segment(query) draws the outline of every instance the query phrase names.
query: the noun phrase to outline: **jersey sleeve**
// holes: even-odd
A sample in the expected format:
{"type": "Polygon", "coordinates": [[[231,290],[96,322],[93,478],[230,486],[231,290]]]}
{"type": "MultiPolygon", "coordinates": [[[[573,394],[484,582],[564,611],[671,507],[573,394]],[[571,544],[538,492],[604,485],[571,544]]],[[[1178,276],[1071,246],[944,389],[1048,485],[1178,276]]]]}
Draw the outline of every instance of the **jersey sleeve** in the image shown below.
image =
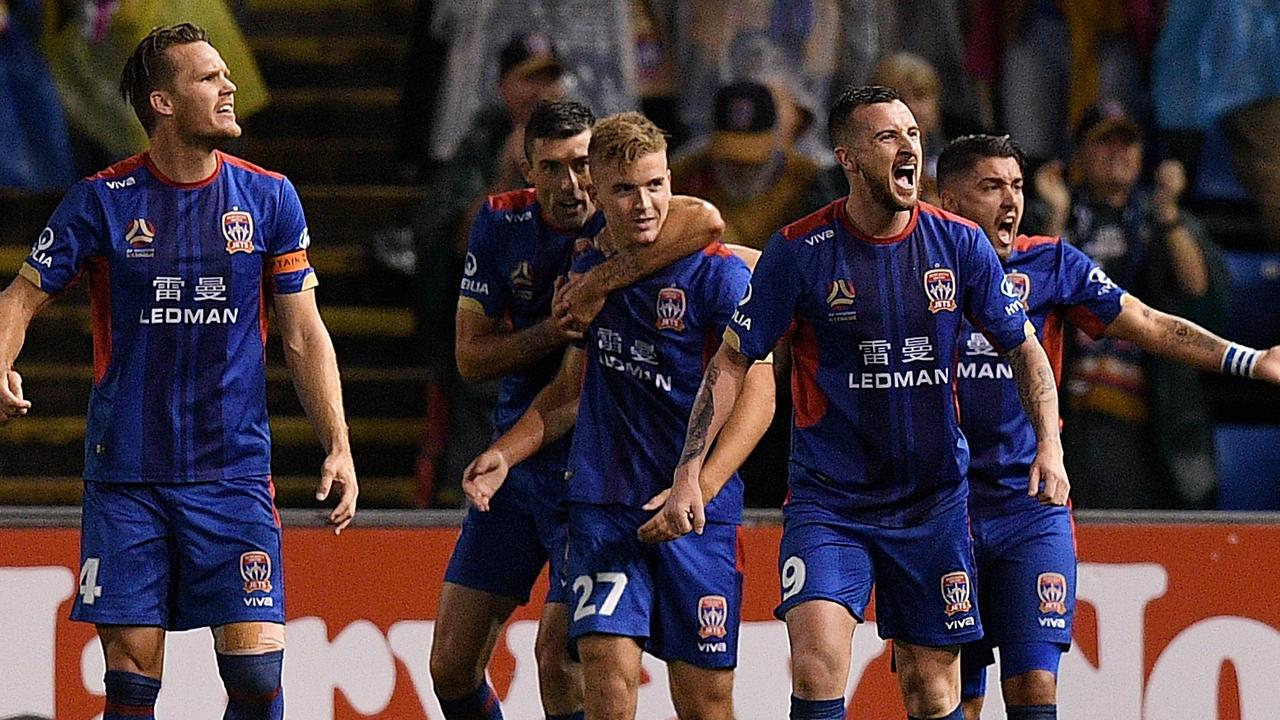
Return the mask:
{"type": "Polygon", "coordinates": [[[47,293],[56,294],[67,288],[81,271],[89,257],[102,254],[101,237],[109,228],[90,183],[80,182],[73,186],[59,204],[38,237],[19,271],[20,275],[47,293]]]}
{"type": "Polygon", "coordinates": [[[724,342],[755,361],[767,357],[777,341],[790,327],[794,317],[801,285],[791,244],[780,234],[775,234],[766,246],[724,333],[724,342]]]}
{"type": "Polygon", "coordinates": [[[1124,290],[1111,281],[1102,268],[1077,247],[1061,241],[1058,278],[1061,303],[1067,307],[1067,314],[1072,323],[1095,339],[1099,338],[1108,326],[1121,313],[1124,290]]]}
{"type": "Polygon", "coordinates": [[[982,332],[997,351],[1003,354],[1022,344],[1027,338],[1034,335],[1034,328],[1030,323],[1020,302],[1018,291],[1006,277],[998,257],[988,241],[980,235],[980,230],[966,228],[963,232],[963,240],[960,244],[960,260],[965,288],[964,313],[971,323],[982,332]]]}
{"type": "Polygon", "coordinates": [[[723,333],[729,325],[739,301],[744,297],[752,275],[744,262],[729,253],[726,257],[717,258],[716,269],[711,278],[712,282],[703,290],[704,306],[710,310],[710,326],[715,328],[717,335],[723,333]]]}
{"type": "Polygon", "coordinates": [[[318,279],[309,261],[310,237],[300,200],[292,183],[286,178],[282,182],[273,231],[267,239],[267,252],[272,285],[276,294],[292,294],[318,287],[318,279]]]}
{"type": "Polygon", "coordinates": [[[471,230],[459,293],[459,307],[492,318],[502,317],[508,309],[509,293],[501,249],[501,234],[492,206],[486,201],[476,215],[471,230]]]}
{"type": "MultiPolygon", "coordinates": [[[[569,271],[571,275],[577,275],[587,273],[604,262],[607,258],[595,245],[587,244],[582,247],[575,246],[574,252],[569,271]]],[[[571,341],[571,345],[578,348],[585,348],[589,340],[588,333],[584,333],[582,337],[571,341]]]]}

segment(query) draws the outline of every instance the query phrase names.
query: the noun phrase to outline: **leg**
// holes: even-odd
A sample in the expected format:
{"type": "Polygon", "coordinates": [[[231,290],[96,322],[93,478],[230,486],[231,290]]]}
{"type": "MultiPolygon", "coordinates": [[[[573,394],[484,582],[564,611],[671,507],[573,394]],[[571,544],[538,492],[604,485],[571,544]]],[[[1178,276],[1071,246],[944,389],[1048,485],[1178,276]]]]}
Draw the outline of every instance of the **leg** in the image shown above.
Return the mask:
{"type": "Polygon", "coordinates": [[[517,605],[518,601],[446,581],[443,586],[431,650],[430,669],[435,692],[448,718],[488,717],[481,712],[491,694],[485,681],[485,670],[502,627],[517,605]]]}
{"type": "Polygon", "coordinates": [[[224,720],[281,720],[283,716],[283,695],[281,686],[285,631],[283,624],[267,622],[238,622],[212,628],[219,669],[228,697],[224,720]]]}
{"type": "Polygon", "coordinates": [[[101,720],[133,720],[154,718],[154,705],[159,692],[163,663],[165,631],[157,627],[98,625],[97,629],[106,661],[106,708],[101,720]]]}
{"type": "Polygon", "coordinates": [[[857,622],[844,606],[828,600],[814,600],[795,606],[785,616],[792,658],[793,696],[805,700],[843,699],[850,666],[850,646],[857,622]]]}
{"type": "Polygon", "coordinates": [[[701,668],[684,662],[675,661],[668,663],[670,690],[677,717],[683,720],[734,720],[733,693],[734,670],[728,668],[718,669],[701,668]]]}
{"type": "Polygon", "coordinates": [[[1008,716],[1011,720],[1055,720],[1057,716],[1056,693],[1056,676],[1063,645],[1049,642],[1006,643],[1001,649],[1002,689],[1008,716]]]}
{"type": "Polygon", "coordinates": [[[961,649],[961,699],[965,720],[978,720],[982,711],[986,689],[986,680],[988,667],[995,662],[990,646],[983,641],[965,644],[961,649]]]}
{"type": "Polygon", "coordinates": [[[894,649],[899,681],[908,715],[912,718],[950,718],[960,703],[959,650],[958,646],[938,647],[926,647],[895,640],[894,649]]]}
{"type": "Polygon", "coordinates": [[[576,642],[584,676],[592,679],[584,687],[583,703],[587,720],[634,720],[637,706],[637,694],[640,677],[642,649],[639,643],[635,638],[593,634],[580,637],[576,642]]]}
{"type": "Polygon", "coordinates": [[[581,666],[570,657],[568,650],[568,606],[562,602],[550,602],[545,605],[541,616],[535,648],[541,696],[544,709],[548,716],[571,716],[583,708],[583,683],[581,666]]]}

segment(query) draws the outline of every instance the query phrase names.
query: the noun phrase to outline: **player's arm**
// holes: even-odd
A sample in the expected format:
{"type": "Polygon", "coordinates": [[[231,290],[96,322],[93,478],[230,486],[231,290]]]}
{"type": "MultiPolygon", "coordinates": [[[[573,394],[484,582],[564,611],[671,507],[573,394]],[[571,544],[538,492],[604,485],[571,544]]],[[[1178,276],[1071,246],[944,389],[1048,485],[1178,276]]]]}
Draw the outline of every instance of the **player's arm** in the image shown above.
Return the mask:
{"type": "Polygon", "coordinates": [[[25,415],[31,407],[31,402],[24,398],[21,375],[12,368],[24,343],[27,329],[32,319],[51,301],[53,297],[19,274],[0,295],[0,426],[13,419],[25,415]]]}
{"type": "Polygon", "coordinates": [[[328,518],[337,535],[350,524],[356,513],[358,486],[343,405],[339,373],[332,341],[317,308],[314,290],[274,295],[276,319],[282,335],[285,357],[292,381],[300,401],[326,453],[316,494],[318,501],[327,498],[333,485],[338,485],[340,500],[328,518]]]}
{"type": "MultiPolygon", "coordinates": [[[[486,315],[478,302],[464,296],[459,301],[456,317],[456,345],[455,356],[460,375],[467,381],[473,383],[504,376],[526,367],[565,346],[566,342],[583,337],[582,333],[569,327],[567,322],[558,322],[554,317],[549,317],[527,328],[511,331],[497,318],[486,315]]],[[[557,281],[553,305],[560,299],[565,287],[563,281],[557,281]]]]}
{"type": "Polygon", "coordinates": [[[1109,337],[1131,341],[1147,352],[1203,370],[1243,376],[1280,384],[1280,345],[1261,351],[1233,344],[1186,319],[1151,308],[1136,297],[1126,294],[1121,299],[1122,311],[1105,329],[1104,334],[1109,337]]]}
{"type": "Polygon", "coordinates": [[[1063,463],[1063,451],[1059,433],[1058,393],[1049,359],[1028,324],[1027,338],[1004,356],[1012,368],[1021,404],[1033,427],[1037,440],[1037,453],[1030,470],[1028,494],[1037,497],[1046,504],[1064,505],[1070,488],[1063,463]]]}
{"type": "MultiPolygon", "coordinates": [[[[776,403],[772,361],[767,358],[751,365],[746,372],[742,390],[699,473],[698,485],[703,506],[710,503],[746,459],[764,435],[773,419],[776,403]]],[[[666,504],[674,491],[674,486],[657,495],[643,507],[647,510],[665,509],[646,522],[639,530],[639,538],[646,542],[659,542],[677,539],[689,530],[680,530],[679,517],[689,517],[679,506],[679,497],[671,504],[672,512],[666,512],[666,504]]]]}
{"type": "Polygon", "coordinates": [[[582,348],[570,347],[566,351],[558,374],[534,399],[526,411],[513,426],[470,463],[464,471],[461,488],[477,510],[488,511],[490,500],[501,487],[511,467],[529,458],[546,445],[566,435],[573,427],[576,421],[586,354],[582,348]]]}
{"type": "Polygon", "coordinates": [[[668,216],[652,246],[637,246],[617,253],[585,274],[571,282],[553,309],[553,316],[569,319],[576,327],[586,327],[598,313],[609,293],[627,287],[720,239],[726,226],[719,212],[711,203],[695,197],[678,195],[671,198],[668,216]]]}

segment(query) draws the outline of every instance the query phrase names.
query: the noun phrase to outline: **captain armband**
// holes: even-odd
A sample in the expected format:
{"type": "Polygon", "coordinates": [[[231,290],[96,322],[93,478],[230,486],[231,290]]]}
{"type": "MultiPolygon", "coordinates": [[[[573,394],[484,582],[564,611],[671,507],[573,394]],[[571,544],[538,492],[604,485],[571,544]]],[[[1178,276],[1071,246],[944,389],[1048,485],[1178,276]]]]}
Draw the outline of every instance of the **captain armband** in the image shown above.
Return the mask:
{"type": "Polygon", "coordinates": [[[1230,343],[1221,361],[1221,373],[1249,378],[1253,378],[1257,362],[1262,353],[1257,350],[1234,343],[1230,343]]]}

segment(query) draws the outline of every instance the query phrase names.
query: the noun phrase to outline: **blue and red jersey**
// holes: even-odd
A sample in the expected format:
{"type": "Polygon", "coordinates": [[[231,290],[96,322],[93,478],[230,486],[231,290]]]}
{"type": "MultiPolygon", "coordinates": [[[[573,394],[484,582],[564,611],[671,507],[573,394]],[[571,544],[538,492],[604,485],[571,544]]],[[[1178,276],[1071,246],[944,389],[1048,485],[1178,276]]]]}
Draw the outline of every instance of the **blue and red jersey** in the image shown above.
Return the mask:
{"type": "Polygon", "coordinates": [[[1026,317],[987,239],[974,223],[920,202],[902,233],[888,238],[865,237],[847,220],[843,198],[779,231],[768,243],[724,340],[751,358],[764,358],[788,331],[792,342],[793,425],[790,482],[791,499],[816,501],[857,521],[889,526],[915,525],[930,513],[963,501],[969,448],[958,424],[954,380],[957,340],[964,317],[970,319],[1000,353],[1024,343],[1030,332],[1026,317]]]}
{"type": "MultiPolygon", "coordinates": [[[[703,371],[748,284],[750,273],[745,264],[718,242],[625,289],[612,293],[584,336],[585,372],[570,460],[570,501],[593,504],[622,504],[638,509],[670,484],[683,447],[692,405],[702,380],[703,371]]],[[[736,473],[705,509],[708,521],[740,522],[743,486],[736,473]]],[[[574,272],[585,272],[604,260],[604,254],[594,249],[574,260],[574,272]]]]}
{"type": "Polygon", "coordinates": [[[88,273],[94,338],[94,376],[86,432],[85,480],[113,482],[183,482],[269,477],[271,452],[265,393],[266,296],[302,292],[318,285],[307,256],[310,237],[297,193],[286,178],[219,151],[215,173],[203,181],[184,184],[167,179],[144,154],[131,157],[73,186],[55,211],[19,272],[50,295],[63,291],[82,273],[88,273]]]}
{"type": "MultiPolygon", "coordinates": [[[[477,214],[473,224],[460,289],[459,306],[505,323],[515,330],[529,328],[550,316],[555,281],[569,271],[575,240],[592,237],[604,226],[604,214],[597,212],[582,229],[568,232],[547,225],[534,189],[522,189],[489,197],[477,214]]],[[[552,354],[504,377],[493,416],[496,437],[512,427],[542,389],[555,377],[560,365],[561,353],[552,354]]]]}
{"type": "MultiPolygon", "coordinates": [[[[1010,367],[972,326],[965,324],[961,340],[962,348],[957,367],[962,426],[970,445],[970,514],[979,518],[1019,512],[1040,505],[1036,499],[1027,495],[1028,473],[1038,447],[1034,431],[1022,407],[1010,367]]],[[[1115,285],[1092,259],[1075,247],[1055,237],[1018,236],[1009,259],[1004,262],[1007,280],[1015,289],[1047,353],[1057,381],[1061,379],[1064,322],[1068,321],[1096,339],[1120,313],[1123,290],[1115,285]]]]}

